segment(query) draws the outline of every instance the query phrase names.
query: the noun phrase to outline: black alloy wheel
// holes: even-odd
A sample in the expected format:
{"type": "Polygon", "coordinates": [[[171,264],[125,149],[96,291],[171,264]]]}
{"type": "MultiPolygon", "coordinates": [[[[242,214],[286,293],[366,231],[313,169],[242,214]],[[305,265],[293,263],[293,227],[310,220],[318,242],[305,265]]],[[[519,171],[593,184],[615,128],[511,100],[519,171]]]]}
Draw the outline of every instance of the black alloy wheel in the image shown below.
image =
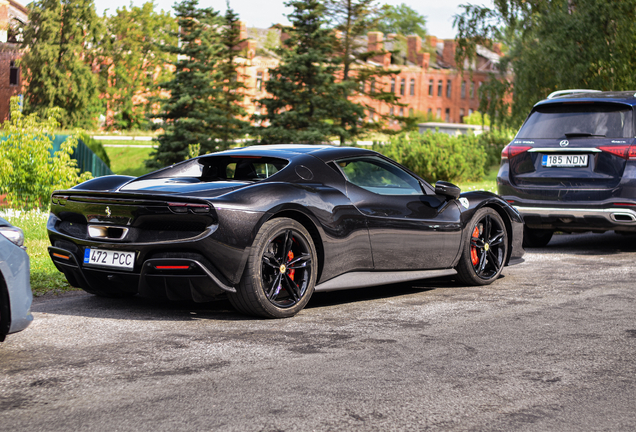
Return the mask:
{"type": "Polygon", "coordinates": [[[509,242],[505,225],[501,217],[493,208],[482,208],[476,212],[469,226],[469,236],[463,247],[462,256],[456,269],[460,280],[468,285],[486,285],[491,283],[499,277],[504,267],[507,255],[509,242]]]}
{"type": "Polygon", "coordinates": [[[278,218],[265,223],[257,235],[242,279],[236,294],[229,294],[230,300],[237,310],[243,313],[271,318],[280,318],[291,317],[304,308],[313,293],[316,279],[317,269],[316,249],[310,234],[299,222],[286,218],[278,218]]]}

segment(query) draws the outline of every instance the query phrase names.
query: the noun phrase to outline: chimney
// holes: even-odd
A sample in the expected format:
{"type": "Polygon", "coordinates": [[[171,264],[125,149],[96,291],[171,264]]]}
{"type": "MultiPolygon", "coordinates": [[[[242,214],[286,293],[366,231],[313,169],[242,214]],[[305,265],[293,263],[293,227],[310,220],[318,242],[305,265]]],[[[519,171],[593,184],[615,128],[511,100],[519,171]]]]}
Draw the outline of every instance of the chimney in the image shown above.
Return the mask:
{"type": "Polygon", "coordinates": [[[385,67],[387,67],[390,65],[391,55],[389,52],[385,52],[384,49],[383,32],[368,32],[367,36],[368,40],[367,52],[380,52],[369,60],[381,64],[385,67]]]}
{"type": "Polygon", "coordinates": [[[456,44],[455,40],[451,39],[446,39],[448,40],[444,40],[444,45],[442,57],[444,63],[449,66],[454,68],[456,66],[455,59],[455,50],[456,44]]]}

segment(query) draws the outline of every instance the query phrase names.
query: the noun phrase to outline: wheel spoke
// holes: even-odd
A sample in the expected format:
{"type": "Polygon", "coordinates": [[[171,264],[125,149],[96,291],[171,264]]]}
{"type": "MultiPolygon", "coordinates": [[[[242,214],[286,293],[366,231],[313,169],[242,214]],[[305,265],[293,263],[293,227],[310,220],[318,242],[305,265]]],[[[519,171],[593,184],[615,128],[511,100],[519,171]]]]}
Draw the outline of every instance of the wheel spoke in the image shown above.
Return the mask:
{"type": "Polygon", "coordinates": [[[502,243],[504,235],[503,232],[498,232],[489,242],[490,246],[494,246],[502,243]]]}
{"type": "Polygon", "coordinates": [[[491,224],[491,220],[490,216],[486,216],[483,220],[483,230],[481,238],[485,241],[486,241],[490,238],[491,224]]]}
{"type": "Polygon", "coordinates": [[[480,259],[478,266],[477,273],[479,275],[483,274],[485,267],[487,263],[487,258],[486,260],[487,253],[484,249],[483,251],[482,249],[480,259]]]}
{"type": "Polygon", "coordinates": [[[292,270],[294,270],[304,268],[311,264],[311,255],[309,254],[302,254],[302,255],[294,259],[287,264],[287,269],[292,270]]]}
{"type": "Polygon", "coordinates": [[[485,243],[482,239],[472,237],[471,240],[471,242],[475,247],[482,248],[484,247],[485,243]]]}
{"type": "Polygon", "coordinates": [[[286,288],[290,295],[294,300],[295,302],[299,301],[300,297],[300,292],[299,288],[295,283],[288,275],[289,274],[285,274],[284,277],[286,288]]]}
{"type": "Polygon", "coordinates": [[[267,297],[269,300],[273,300],[278,294],[281,288],[281,283],[282,275],[280,272],[276,277],[268,292],[266,293],[267,297]]]}
{"type": "Polygon", "coordinates": [[[270,267],[278,269],[280,267],[280,263],[272,253],[268,252],[267,252],[263,254],[263,260],[262,258],[263,264],[264,264],[270,267]]]}
{"type": "Polygon", "coordinates": [[[288,258],[287,258],[291,249],[292,245],[292,231],[288,229],[285,233],[285,237],[283,246],[285,246],[281,249],[283,250],[283,254],[280,261],[282,263],[286,263],[288,258]]]}
{"type": "Polygon", "coordinates": [[[501,265],[498,258],[491,250],[488,251],[489,260],[494,266],[496,269],[498,272],[501,267],[501,265]]]}

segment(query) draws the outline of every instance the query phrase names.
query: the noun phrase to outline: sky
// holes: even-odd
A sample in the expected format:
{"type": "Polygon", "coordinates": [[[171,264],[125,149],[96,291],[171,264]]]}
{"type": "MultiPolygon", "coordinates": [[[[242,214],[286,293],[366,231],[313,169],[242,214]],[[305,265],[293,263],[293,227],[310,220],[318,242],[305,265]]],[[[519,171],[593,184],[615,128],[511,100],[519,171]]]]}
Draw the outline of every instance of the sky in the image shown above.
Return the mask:
{"type": "MultiPolygon", "coordinates": [[[[427,33],[443,39],[455,38],[456,32],[452,25],[454,15],[461,12],[459,5],[469,3],[492,6],[492,0],[379,0],[380,4],[385,4],[397,5],[403,2],[427,18],[427,33]]],[[[238,14],[241,20],[245,21],[248,27],[267,28],[276,23],[289,24],[285,16],[291,11],[284,6],[284,0],[231,0],[230,5],[238,14]]],[[[148,0],[95,0],[97,12],[101,17],[108,8],[107,14],[112,14],[119,8],[126,6],[140,6],[148,0]]],[[[226,0],[199,0],[199,7],[211,7],[216,10],[224,12],[226,8],[226,0]]],[[[158,10],[171,11],[171,6],[176,2],[172,0],[154,0],[158,10]]]]}

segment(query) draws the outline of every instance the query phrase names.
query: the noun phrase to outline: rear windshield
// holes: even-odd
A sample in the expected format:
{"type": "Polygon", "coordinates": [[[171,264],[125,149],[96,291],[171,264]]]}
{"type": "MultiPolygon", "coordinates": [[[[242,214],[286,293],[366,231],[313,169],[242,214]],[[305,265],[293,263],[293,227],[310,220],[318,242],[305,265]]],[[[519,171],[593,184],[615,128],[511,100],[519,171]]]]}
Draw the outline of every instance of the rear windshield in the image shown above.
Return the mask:
{"type": "Polygon", "coordinates": [[[620,104],[593,103],[576,104],[551,104],[537,107],[524,124],[518,134],[516,138],[537,139],[554,139],[580,137],[634,138],[632,114],[631,108],[620,104]]]}
{"type": "Polygon", "coordinates": [[[268,178],[281,170],[288,164],[287,160],[277,158],[265,157],[231,156],[210,156],[196,159],[176,165],[170,168],[148,175],[143,179],[176,178],[189,178],[204,182],[219,181],[256,181],[268,178]]]}

